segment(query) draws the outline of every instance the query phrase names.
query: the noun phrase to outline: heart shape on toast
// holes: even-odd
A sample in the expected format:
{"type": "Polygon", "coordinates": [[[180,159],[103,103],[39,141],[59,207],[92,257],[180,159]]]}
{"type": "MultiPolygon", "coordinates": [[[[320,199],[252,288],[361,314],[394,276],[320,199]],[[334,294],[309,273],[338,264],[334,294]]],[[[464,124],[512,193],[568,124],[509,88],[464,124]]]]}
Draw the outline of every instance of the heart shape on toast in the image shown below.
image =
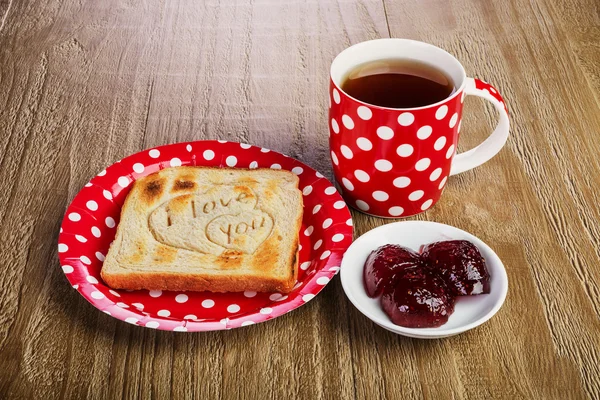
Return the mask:
{"type": "Polygon", "coordinates": [[[203,193],[194,193],[177,196],[163,203],[150,214],[148,222],[149,228],[156,240],[164,244],[183,249],[207,254],[220,255],[227,249],[252,254],[269,236],[273,228],[274,223],[272,217],[263,211],[255,208],[258,201],[256,194],[249,187],[242,185],[218,185],[203,193]]]}

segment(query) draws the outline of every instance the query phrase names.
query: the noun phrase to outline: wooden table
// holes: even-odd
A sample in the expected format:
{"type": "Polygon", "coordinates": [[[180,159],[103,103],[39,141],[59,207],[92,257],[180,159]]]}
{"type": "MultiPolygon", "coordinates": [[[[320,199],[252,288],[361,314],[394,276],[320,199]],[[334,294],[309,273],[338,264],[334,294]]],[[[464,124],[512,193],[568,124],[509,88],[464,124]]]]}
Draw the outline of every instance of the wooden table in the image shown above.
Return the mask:
{"type": "MultiPolygon", "coordinates": [[[[280,1],[276,0],[148,1],[0,0],[0,383],[0,398],[246,398],[251,399],[326,398],[476,398],[537,399],[600,398],[600,6],[596,0],[543,1],[413,0],[280,1]],[[494,83],[504,95],[511,113],[512,133],[505,149],[486,165],[451,179],[440,204],[415,219],[438,221],[466,229],[493,246],[507,267],[511,287],[504,307],[491,321],[473,331],[445,340],[412,340],[379,329],[347,301],[337,278],[317,298],[305,306],[271,322],[232,331],[182,334],[133,327],[97,311],[69,286],[59,266],[55,245],[65,207],[89,178],[108,165],[140,149],[175,142],[217,138],[247,142],[287,153],[331,176],[327,134],[327,70],[335,54],[355,42],[389,36],[423,40],[445,48],[465,64],[468,74],[494,83]]],[[[482,100],[468,98],[462,133],[462,150],[482,141],[495,123],[495,113],[482,100]]],[[[387,221],[354,213],[357,236],[387,221]]]]}

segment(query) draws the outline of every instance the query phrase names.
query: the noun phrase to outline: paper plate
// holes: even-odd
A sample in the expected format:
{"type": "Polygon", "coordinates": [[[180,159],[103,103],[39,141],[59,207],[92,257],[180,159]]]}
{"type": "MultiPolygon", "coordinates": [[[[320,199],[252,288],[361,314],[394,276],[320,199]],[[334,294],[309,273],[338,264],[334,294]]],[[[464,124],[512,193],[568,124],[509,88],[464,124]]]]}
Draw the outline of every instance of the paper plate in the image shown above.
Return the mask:
{"type": "Polygon", "coordinates": [[[299,161],[274,151],[245,144],[221,141],[198,141],[162,146],[132,155],[112,165],[92,179],[77,195],[66,211],[59,236],[58,251],[62,269],[72,286],[99,310],[128,323],[157,329],[179,331],[205,331],[235,328],[265,321],[286,313],[306,303],[319,293],[338,271],[344,252],[352,242],[353,228],[349,210],[334,186],[322,175],[299,161]],[[300,236],[300,245],[298,281],[290,294],[244,292],[232,293],[113,290],[104,284],[100,276],[102,263],[114,238],[122,204],[135,180],[165,168],[181,165],[256,168],[287,169],[298,175],[304,202],[304,213],[300,236]]]}

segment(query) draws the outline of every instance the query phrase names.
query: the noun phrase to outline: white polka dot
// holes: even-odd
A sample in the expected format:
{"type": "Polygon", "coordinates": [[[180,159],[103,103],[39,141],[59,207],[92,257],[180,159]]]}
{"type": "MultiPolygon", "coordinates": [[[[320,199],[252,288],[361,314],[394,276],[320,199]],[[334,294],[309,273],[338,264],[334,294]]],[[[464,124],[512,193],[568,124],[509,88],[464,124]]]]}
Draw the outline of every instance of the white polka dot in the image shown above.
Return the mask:
{"type": "Polygon", "coordinates": [[[133,306],[138,309],[142,310],[144,309],[144,305],[140,303],[132,303],[133,306]]]}
{"type": "Polygon", "coordinates": [[[446,137],[442,136],[443,137],[438,138],[434,144],[434,149],[437,151],[439,151],[444,148],[445,145],[447,140],[446,137]]]}
{"type": "Polygon", "coordinates": [[[139,173],[143,173],[145,169],[144,165],[140,163],[135,163],[133,166],[133,168],[134,172],[139,173]]]}
{"type": "Polygon", "coordinates": [[[490,93],[488,89],[487,88],[483,88],[482,91],[489,95],[490,93]]]}
{"type": "Polygon", "coordinates": [[[92,292],[91,293],[91,297],[98,300],[101,299],[105,298],[105,296],[102,292],[98,291],[94,291],[92,292]]]}
{"type": "Polygon", "coordinates": [[[340,95],[337,89],[334,88],[333,91],[333,97],[334,101],[336,104],[340,104],[340,95]]]}
{"type": "Polygon", "coordinates": [[[436,168],[431,174],[429,178],[431,181],[435,181],[436,180],[440,177],[442,172],[442,168],[436,168]]]}
{"type": "Polygon", "coordinates": [[[74,221],[72,222],[77,222],[81,220],[81,216],[80,214],[75,212],[71,212],[68,216],[69,220],[74,221]]]}
{"type": "Polygon", "coordinates": [[[204,159],[208,160],[212,160],[215,156],[215,155],[214,151],[210,150],[205,150],[203,153],[203,155],[204,159]]]}
{"type": "Polygon", "coordinates": [[[135,325],[139,320],[133,317],[127,317],[124,321],[128,323],[133,324],[135,325]]]}
{"type": "Polygon", "coordinates": [[[454,113],[451,118],[449,122],[449,126],[450,128],[454,128],[458,120],[458,113],[454,113]]]}
{"type": "Polygon", "coordinates": [[[304,263],[300,264],[300,269],[302,270],[306,270],[310,267],[311,263],[312,262],[308,261],[306,262],[302,262],[304,263]]]}
{"type": "Polygon", "coordinates": [[[307,185],[302,191],[303,195],[306,196],[310,194],[312,192],[313,188],[311,185],[307,185]]]}
{"type": "Polygon", "coordinates": [[[223,318],[225,319],[221,319],[220,322],[221,324],[226,325],[229,323],[229,319],[227,318],[223,318]]]}
{"type": "Polygon", "coordinates": [[[83,243],[87,242],[87,239],[83,236],[79,235],[75,235],[75,237],[79,242],[83,243]]]}
{"type": "Polygon", "coordinates": [[[436,112],[435,117],[437,120],[441,120],[442,119],[446,116],[448,112],[448,108],[447,105],[441,105],[436,112]]]}
{"type": "Polygon", "coordinates": [[[363,106],[359,106],[357,109],[357,113],[360,118],[364,120],[370,120],[372,117],[372,111],[367,107],[363,106]]]}
{"type": "Polygon", "coordinates": [[[112,193],[111,192],[107,190],[103,190],[103,195],[106,199],[111,200],[113,199],[112,193]]]}
{"type": "Polygon", "coordinates": [[[58,245],[58,251],[59,253],[63,253],[67,251],[68,251],[68,246],[66,244],[60,243],[58,245]]]}
{"type": "Polygon", "coordinates": [[[346,178],[342,178],[342,182],[345,188],[349,190],[349,191],[353,191],[354,190],[354,186],[351,181],[346,178]]]}
{"type": "Polygon", "coordinates": [[[411,182],[410,178],[406,177],[399,177],[395,179],[394,178],[393,185],[399,188],[403,188],[407,187],[410,183],[411,182]]]}
{"type": "Polygon", "coordinates": [[[327,250],[323,252],[320,257],[320,260],[324,260],[331,255],[331,251],[327,250]]]}
{"type": "Polygon", "coordinates": [[[105,218],[105,223],[108,228],[114,228],[116,224],[114,219],[110,216],[105,218]]]}
{"type": "Polygon", "coordinates": [[[460,133],[461,129],[462,121],[462,119],[461,119],[458,124],[457,133],[460,133]]]}
{"type": "Polygon", "coordinates": [[[130,306],[125,303],[121,302],[117,302],[116,305],[121,308],[130,308],[128,307],[130,306]]]}
{"type": "Polygon", "coordinates": [[[316,171],[315,174],[316,177],[319,178],[319,179],[324,177],[320,172],[316,171]]]}
{"type": "Polygon", "coordinates": [[[342,241],[344,239],[344,235],[339,233],[334,235],[333,234],[332,241],[337,243],[338,242],[342,241]]]}
{"type": "Polygon", "coordinates": [[[336,134],[340,132],[339,123],[338,125],[337,121],[333,118],[332,117],[331,124],[332,129],[336,134]]]}
{"type": "Polygon", "coordinates": [[[187,332],[187,328],[184,326],[177,326],[172,330],[175,332],[187,332]]]}
{"type": "Polygon", "coordinates": [[[418,171],[423,171],[430,167],[431,161],[429,158],[424,158],[420,160],[415,164],[415,169],[418,171]]]}
{"type": "Polygon", "coordinates": [[[72,286],[74,288],[72,289],[78,290],[79,286],[80,285],[76,284],[72,286]]]}
{"type": "Polygon", "coordinates": [[[327,195],[332,195],[336,193],[338,191],[332,186],[325,188],[324,193],[327,195]]]}
{"type": "Polygon", "coordinates": [[[186,145],[186,150],[189,152],[193,151],[192,150],[192,146],[189,144],[186,145]]]}
{"type": "Polygon", "coordinates": [[[91,187],[92,185],[93,184],[89,182],[85,184],[84,187],[91,187]]]}
{"type": "Polygon", "coordinates": [[[370,151],[373,147],[373,146],[370,140],[366,138],[362,137],[359,137],[356,141],[358,147],[362,150],[366,151],[370,151]]]}
{"type": "Polygon", "coordinates": [[[391,207],[388,211],[390,215],[395,216],[400,216],[404,211],[404,209],[402,207],[398,206],[393,206],[395,207],[391,207]]]}
{"type": "Polygon", "coordinates": [[[321,277],[317,279],[316,283],[320,285],[325,285],[329,282],[329,278],[327,277],[321,277]]]}
{"type": "Polygon", "coordinates": [[[217,140],[217,142],[223,144],[228,142],[225,140],[217,140]]]}
{"type": "Polygon", "coordinates": [[[230,167],[234,167],[237,163],[237,159],[236,157],[232,155],[233,156],[228,156],[226,159],[226,165],[230,167]]]}
{"type": "Polygon", "coordinates": [[[382,191],[374,191],[372,194],[373,198],[378,201],[386,201],[389,199],[389,195],[386,192],[382,191]]]}
{"type": "Polygon", "coordinates": [[[170,166],[173,167],[178,167],[182,165],[182,163],[180,159],[175,157],[170,160],[170,166]]]}
{"type": "Polygon", "coordinates": [[[94,211],[98,210],[98,206],[97,202],[93,200],[89,200],[86,204],[86,206],[89,210],[94,211]]]}
{"type": "Polygon", "coordinates": [[[74,269],[72,266],[68,265],[64,265],[61,267],[64,273],[67,274],[71,273],[75,270],[74,269]]]}
{"type": "Polygon", "coordinates": [[[164,310],[159,310],[157,313],[158,316],[165,317],[169,317],[171,313],[169,312],[171,311],[167,310],[163,309],[164,310]]]}
{"type": "Polygon", "coordinates": [[[313,226],[309,226],[309,227],[305,229],[304,234],[307,236],[313,235],[312,234],[314,230],[314,227],[313,226]]]}
{"type": "Polygon", "coordinates": [[[162,291],[160,290],[150,290],[149,293],[150,297],[156,298],[161,296],[162,295],[162,291]]]}
{"type": "Polygon", "coordinates": [[[122,177],[119,177],[117,182],[119,186],[123,187],[121,188],[126,188],[130,183],[130,182],[129,178],[125,176],[120,176],[122,177]]]}
{"type": "Polygon", "coordinates": [[[315,296],[314,294],[308,293],[310,294],[306,294],[302,296],[302,300],[305,302],[307,302],[313,299],[315,296]]]}
{"type": "Polygon", "coordinates": [[[211,299],[204,299],[201,304],[203,308],[211,308],[215,305],[215,301],[211,299]]]}
{"type": "Polygon", "coordinates": [[[388,140],[391,139],[394,135],[394,131],[390,127],[384,126],[382,126],[378,128],[376,132],[379,137],[384,140],[388,140]]]}
{"type": "Polygon", "coordinates": [[[261,148],[261,149],[260,151],[264,153],[266,153],[270,152],[270,149],[265,148],[261,148]]]}
{"type": "Polygon", "coordinates": [[[255,322],[250,320],[246,320],[248,321],[243,321],[241,324],[242,327],[249,326],[255,324],[255,322]]]}
{"type": "Polygon", "coordinates": [[[117,292],[111,289],[109,289],[109,292],[113,295],[117,297],[121,297],[121,295],[117,292]]]}
{"type": "Polygon", "coordinates": [[[86,256],[82,255],[83,256],[79,256],[81,257],[79,258],[81,262],[87,265],[90,265],[91,264],[91,260],[86,256]]]}
{"type": "Polygon", "coordinates": [[[336,155],[332,150],[331,153],[331,157],[333,162],[336,166],[340,164],[339,163],[338,159],[336,155]]]}
{"type": "Polygon", "coordinates": [[[158,328],[160,326],[159,322],[155,321],[148,321],[145,325],[146,327],[154,329],[158,328]]]}
{"type": "Polygon", "coordinates": [[[249,144],[244,143],[240,143],[240,147],[243,149],[247,149],[251,148],[251,145],[249,144]]]}
{"type": "Polygon", "coordinates": [[[282,168],[280,164],[276,163],[273,164],[269,167],[272,169],[280,169],[282,168]]]}
{"type": "Polygon", "coordinates": [[[431,199],[429,199],[422,204],[421,209],[423,211],[424,211],[431,207],[433,200],[431,199]]]}
{"type": "Polygon", "coordinates": [[[497,93],[497,91],[492,87],[490,87],[489,90],[493,93],[497,93]]]}
{"type": "Polygon", "coordinates": [[[156,149],[153,149],[149,151],[149,156],[152,158],[158,158],[160,155],[160,151],[156,149]]]}
{"type": "Polygon", "coordinates": [[[397,154],[401,157],[408,157],[413,154],[414,150],[413,146],[409,144],[401,144],[397,149],[397,154]]]}
{"type": "Polygon", "coordinates": [[[344,157],[348,159],[352,159],[353,157],[353,153],[351,149],[345,145],[342,145],[340,149],[341,152],[344,157]]]}
{"type": "Polygon", "coordinates": [[[314,244],[313,249],[316,250],[321,247],[321,246],[323,242],[323,241],[324,240],[320,239],[314,244]]]}
{"type": "Polygon", "coordinates": [[[105,258],[104,254],[100,252],[95,252],[95,255],[98,260],[102,262],[104,262],[105,258]]]}
{"type": "Polygon", "coordinates": [[[365,171],[361,170],[355,170],[354,173],[355,176],[359,181],[364,182],[368,182],[370,179],[370,177],[365,171]]]}
{"type": "Polygon", "coordinates": [[[424,191],[420,190],[418,190],[409,194],[408,198],[412,201],[416,201],[422,198],[424,194],[424,191]]]}
{"type": "Polygon", "coordinates": [[[185,294],[180,294],[175,297],[175,301],[178,303],[184,303],[188,301],[188,296],[185,294]]]}
{"type": "Polygon", "coordinates": [[[252,298],[256,296],[257,294],[257,292],[253,291],[244,291],[244,296],[248,298],[252,298]]]}
{"type": "Polygon", "coordinates": [[[444,177],[441,181],[438,187],[440,190],[445,186],[447,179],[447,177],[444,177]]]}
{"type": "Polygon", "coordinates": [[[337,273],[340,269],[340,267],[338,266],[334,266],[330,268],[329,267],[329,271],[333,271],[337,273]]]}
{"type": "Polygon", "coordinates": [[[364,211],[368,211],[370,207],[369,206],[367,203],[361,200],[356,200],[356,204],[359,209],[364,211]]]}
{"type": "Polygon", "coordinates": [[[227,307],[227,311],[230,313],[235,313],[239,311],[240,311],[240,306],[236,304],[232,304],[227,307]]]}
{"type": "Polygon", "coordinates": [[[350,130],[354,128],[354,122],[351,117],[345,114],[342,117],[342,122],[345,127],[350,130]]]}
{"type": "Polygon", "coordinates": [[[269,307],[264,307],[266,308],[261,308],[260,310],[260,314],[266,315],[271,314],[273,310],[269,307]]]}
{"type": "Polygon", "coordinates": [[[328,219],[325,219],[322,225],[323,229],[327,229],[328,228],[332,225],[333,221],[331,218],[326,218],[328,219]]]}
{"type": "Polygon", "coordinates": [[[353,224],[352,218],[350,218],[346,221],[346,225],[351,226],[352,228],[353,224]]]}
{"type": "Polygon", "coordinates": [[[193,320],[198,319],[196,315],[190,314],[183,317],[185,318],[183,319],[188,320],[193,320]]]}
{"type": "Polygon", "coordinates": [[[319,204],[318,204],[313,208],[312,213],[315,214],[320,210],[322,206],[319,204]]]}
{"type": "Polygon", "coordinates": [[[341,200],[339,200],[335,202],[333,206],[336,209],[341,209],[345,207],[345,202],[341,200]]]}
{"type": "Polygon", "coordinates": [[[391,162],[387,160],[382,159],[375,161],[375,165],[374,163],[376,169],[382,172],[387,172],[391,170],[393,166],[391,162]]]}
{"type": "Polygon", "coordinates": [[[417,137],[422,140],[429,138],[433,131],[431,126],[427,125],[420,127],[419,130],[417,132],[417,137]]]}
{"type": "Polygon", "coordinates": [[[403,126],[409,126],[414,122],[415,118],[413,114],[409,112],[405,112],[401,114],[400,114],[398,118],[398,123],[403,126]]]}
{"type": "Polygon", "coordinates": [[[249,168],[252,169],[256,169],[258,167],[258,163],[255,161],[253,161],[249,164],[249,168]]]}
{"type": "Polygon", "coordinates": [[[106,174],[106,169],[103,170],[96,175],[101,176],[107,175],[106,174]]]}
{"type": "Polygon", "coordinates": [[[453,156],[454,152],[455,146],[452,144],[448,149],[446,153],[446,158],[449,159],[453,156]]]}
{"type": "Polygon", "coordinates": [[[303,170],[303,168],[301,167],[295,167],[290,171],[293,173],[297,175],[298,175],[302,174],[303,170]]]}

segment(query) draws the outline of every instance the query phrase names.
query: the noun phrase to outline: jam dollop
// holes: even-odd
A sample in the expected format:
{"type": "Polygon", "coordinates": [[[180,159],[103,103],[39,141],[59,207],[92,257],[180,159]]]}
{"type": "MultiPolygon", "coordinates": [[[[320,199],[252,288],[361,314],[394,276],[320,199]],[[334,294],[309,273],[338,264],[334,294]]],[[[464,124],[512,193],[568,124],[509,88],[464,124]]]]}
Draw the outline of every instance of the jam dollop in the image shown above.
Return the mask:
{"type": "Polygon", "coordinates": [[[422,267],[421,262],[421,258],[419,254],[407,248],[398,245],[388,244],[380,247],[370,253],[365,264],[364,273],[364,281],[367,293],[371,297],[376,297],[380,295],[386,285],[393,284],[399,272],[402,272],[405,268],[417,266],[422,267]]]}
{"type": "Polygon", "coordinates": [[[467,295],[473,295],[490,293],[490,276],[487,270],[484,259],[476,246],[470,242],[465,240],[455,240],[431,243],[422,248],[422,257],[430,269],[437,274],[443,279],[451,293],[456,296],[467,295]]]}
{"type": "Polygon", "coordinates": [[[365,263],[363,274],[364,282],[367,293],[371,298],[381,296],[380,302],[384,311],[396,325],[412,328],[434,328],[445,324],[453,312],[457,296],[474,295],[490,293],[490,277],[483,257],[475,245],[465,240],[435,242],[422,246],[420,254],[399,245],[389,244],[382,246],[371,252],[365,263]]]}
{"type": "Polygon", "coordinates": [[[419,267],[409,267],[402,272],[395,285],[386,286],[381,299],[382,308],[390,318],[394,324],[411,328],[434,328],[445,324],[454,310],[454,297],[448,293],[445,283],[441,278],[432,273],[427,269],[419,267]]]}

